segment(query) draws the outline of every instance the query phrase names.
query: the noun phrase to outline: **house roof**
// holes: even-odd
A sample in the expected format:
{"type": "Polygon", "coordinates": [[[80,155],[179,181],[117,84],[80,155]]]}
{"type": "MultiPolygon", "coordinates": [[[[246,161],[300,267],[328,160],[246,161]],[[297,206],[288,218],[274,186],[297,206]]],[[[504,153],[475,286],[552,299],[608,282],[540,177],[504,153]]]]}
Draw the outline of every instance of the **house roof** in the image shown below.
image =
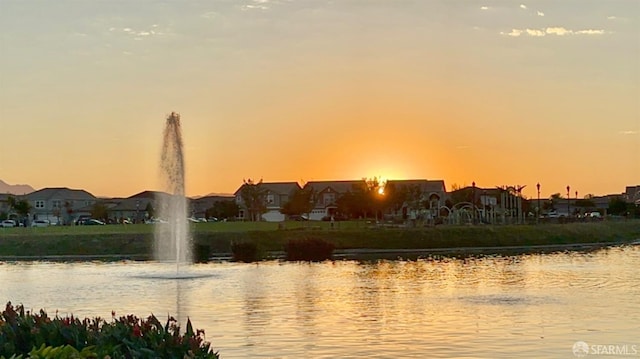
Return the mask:
{"type": "Polygon", "coordinates": [[[94,200],[97,198],[90,193],[84,190],[72,189],[65,187],[53,187],[51,188],[44,188],[26,195],[29,200],[47,200],[52,199],[77,200],[94,200]]]}
{"type": "Polygon", "coordinates": [[[114,211],[137,211],[135,210],[144,211],[148,203],[151,203],[154,208],[154,202],[155,204],[154,198],[128,198],[119,202],[116,206],[109,208],[109,210],[114,211]]]}
{"type": "Polygon", "coordinates": [[[309,186],[316,192],[321,192],[329,188],[333,190],[338,193],[345,193],[351,191],[356,187],[361,186],[366,186],[366,182],[363,180],[343,180],[341,181],[310,181],[305,184],[305,188],[309,186]]]}
{"type": "Polygon", "coordinates": [[[192,208],[196,213],[205,211],[213,206],[215,202],[222,201],[233,201],[235,197],[228,195],[227,196],[221,195],[212,195],[203,197],[191,200],[191,204],[192,208]]]}
{"type": "Polygon", "coordinates": [[[145,191],[140,192],[129,197],[127,198],[130,199],[134,198],[139,199],[145,198],[148,199],[153,199],[157,198],[158,195],[167,195],[167,193],[166,192],[156,191],[145,190],[145,191]]]}
{"type": "MultiPolygon", "coordinates": [[[[295,182],[262,182],[257,185],[262,189],[265,189],[270,192],[278,194],[289,194],[296,189],[300,189],[299,183],[295,182]]],[[[239,189],[234,192],[234,196],[238,196],[246,184],[242,183],[244,184],[238,188],[239,189]]]]}
{"type": "Polygon", "coordinates": [[[409,180],[389,180],[385,183],[388,185],[393,185],[397,187],[414,186],[418,186],[422,192],[428,193],[433,192],[446,192],[444,180],[437,180],[415,179],[411,179],[409,180]]]}

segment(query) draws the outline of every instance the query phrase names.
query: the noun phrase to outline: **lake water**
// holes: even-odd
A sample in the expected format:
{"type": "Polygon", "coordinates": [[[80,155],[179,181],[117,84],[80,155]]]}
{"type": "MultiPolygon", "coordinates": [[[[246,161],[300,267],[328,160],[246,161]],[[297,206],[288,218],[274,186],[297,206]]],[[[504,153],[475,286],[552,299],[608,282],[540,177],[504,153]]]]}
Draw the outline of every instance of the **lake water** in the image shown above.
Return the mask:
{"type": "Polygon", "coordinates": [[[52,263],[36,262],[0,263],[0,299],[20,303],[31,309],[43,308],[51,314],[110,317],[113,309],[118,315],[133,314],[144,317],[153,312],[162,321],[170,314],[184,323],[189,316],[195,328],[205,329],[207,338],[224,358],[414,358],[437,357],[455,358],[574,357],[573,348],[577,341],[585,341],[591,350],[606,354],[609,348],[640,358],[640,246],[625,246],[584,253],[577,252],[463,259],[432,259],[413,261],[294,263],[270,262],[256,264],[212,263],[191,266],[189,273],[203,277],[177,280],[162,278],[174,274],[174,269],[157,263],[133,262],[103,263],[52,263]]]}

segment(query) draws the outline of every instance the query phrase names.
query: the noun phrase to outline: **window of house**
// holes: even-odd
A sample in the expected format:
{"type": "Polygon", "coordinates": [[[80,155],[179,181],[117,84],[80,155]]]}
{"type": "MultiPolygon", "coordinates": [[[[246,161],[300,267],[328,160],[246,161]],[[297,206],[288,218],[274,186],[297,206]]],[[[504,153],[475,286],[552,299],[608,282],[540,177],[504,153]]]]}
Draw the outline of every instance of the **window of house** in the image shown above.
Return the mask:
{"type": "Polygon", "coordinates": [[[330,204],[335,202],[335,193],[325,193],[323,197],[324,203],[326,205],[330,204]]]}
{"type": "Polygon", "coordinates": [[[52,203],[52,208],[55,209],[59,209],[61,206],[61,201],[59,200],[53,200],[52,203]]]}
{"type": "Polygon", "coordinates": [[[35,203],[35,208],[38,209],[44,209],[45,207],[45,201],[41,200],[36,200],[35,203]]]}
{"type": "Polygon", "coordinates": [[[269,194],[266,196],[266,200],[267,204],[273,204],[274,202],[274,196],[273,194],[269,194]]]}

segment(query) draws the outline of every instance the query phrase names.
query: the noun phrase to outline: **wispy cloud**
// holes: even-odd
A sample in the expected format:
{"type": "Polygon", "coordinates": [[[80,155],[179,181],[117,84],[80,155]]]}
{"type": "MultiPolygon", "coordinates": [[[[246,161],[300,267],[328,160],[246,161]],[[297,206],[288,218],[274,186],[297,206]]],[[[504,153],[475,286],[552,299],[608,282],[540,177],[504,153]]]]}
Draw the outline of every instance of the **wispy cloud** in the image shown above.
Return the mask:
{"type": "Polygon", "coordinates": [[[573,31],[565,28],[563,27],[549,27],[545,29],[546,33],[552,35],[563,36],[568,35],[573,33],[573,31]]]}
{"type": "Polygon", "coordinates": [[[526,11],[527,7],[527,6],[523,4],[519,4],[521,5],[519,6],[521,9],[525,9],[526,11]]]}
{"type": "Polygon", "coordinates": [[[608,16],[607,19],[610,20],[616,20],[617,18],[618,17],[611,15],[613,16],[608,16]]]}
{"type": "Polygon", "coordinates": [[[145,29],[135,29],[128,27],[121,28],[111,27],[107,30],[112,33],[116,33],[120,32],[132,37],[135,40],[142,40],[145,38],[153,36],[160,36],[165,35],[165,32],[159,30],[157,24],[152,24],[149,28],[145,29]]]}
{"type": "Polygon", "coordinates": [[[543,17],[546,15],[541,11],[537,11],[537,15],[543,17]]]}
{"type": "Polygon", "coordinates": [[[269,5],[268,5],[270,0],[252,0],[251,4],[242,5],[241,8],[243,10],[267,10],[269,9],[269,5]]]}
{"type": "Polygon", "coordinates": [[[533,37],[541,37],[554,35],[557,36],[580,35],[601,35],[605,34],[605,31],[601,29],[593,29],[573,30],[562,27],[546,27],[548,28],[532,29],[528,28],[524,29],[513,29],[509,32],[501,32],[499,34],[514,37],[520,37],[521,35],[525,35],[533,37]]]}
{"type": "Polygon", "coordinates": [[[573,32],[576,34],[596,35],[601,35],[605,33],[605,31],[603,30],[598,29],[598,30],[591,29],[587,29],[585,30],[581,30],[573,32]]]}
{"type": "Polygon", "coordinates": [[[214,11],[209,11],[207,12],[202,14],[201,17],[207,19],[211,19],[215,18],[219,16],[219,13],[218,13],[214,11]]]}
{"type": "Polygon", "coordinates": [[[487,10],[490,8],[487,6],[483,6],[479,9],[483,10],[487,10]]]}
{"type": "Polygon", "coordinates": [[[505,33],[501,32],[502,35],[505,35],[513,37],[519,37],[522,33],[524,31],[517,29],[512,29],[511,32],[507,33],[505,33]]]}
{"type": "Polygon", "coordinates": [[[532,29],[526,29],[525,32],[527,35],[535,37],[541,37],[546,36],[546,32],[544,30],[532,29]]]}
{"type": "Polygon", "coordinates": [[[619,133],[623,135],[635,135],[639,133],[636,131],[630,130],[626,130],[624,131],[620,131],[619,133]]]}

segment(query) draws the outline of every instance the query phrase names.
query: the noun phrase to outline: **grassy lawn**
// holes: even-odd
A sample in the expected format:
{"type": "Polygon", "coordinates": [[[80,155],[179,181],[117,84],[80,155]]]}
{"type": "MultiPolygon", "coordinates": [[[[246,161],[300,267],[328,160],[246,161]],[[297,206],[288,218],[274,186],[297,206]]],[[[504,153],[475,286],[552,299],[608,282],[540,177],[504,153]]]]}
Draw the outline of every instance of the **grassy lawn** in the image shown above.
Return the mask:
{"type": "MultiPolygon", "coordinates": [[[[92,235],[115,234],[150,234],[154,232],[154,227],[159,224],[133,224],[129,225],[119,225],[61,226],[16,228],[0,228],[0,238],[5,237],[23,236],[92,235]]],[[[326,222],[287,221],[282,223],[266,222],[222,222],[190,223],[194,233],[239,232],[257,231],[294,230],[308,229],[317,230],[327,230],[331,228],[331,222],[326,222]]],[[[347,222],[334,222],[334,229],[349,230],[365,229],[368,225],[365,221],[349,221],[347,222]]]]}
{"type": "MultiPolygon", "coordinates": [[[[194,244],[207,247],[214,253],[229,253],[232,242],[243,241],[255,242],[266,251],[281,251],[289,239],[316,238],[332,242],[337,249],[411,249],[555,245],[604,242],[608,243],[627,242],[640,240],[640,220],[629,221],[561,224],[492,226],[485,225],[471,226],[453,226],[445,225],[428,228],[391,228],[377,227],[363,221],[335,222],[333,229],[330,222],[290,222],[278,223],[254,222],[192,223],[194,244]]],[[[154,225],[118,225],[28,228],[0,228],[0,256],[100,255],[148,255],[152,253],[154,225]]]]}

